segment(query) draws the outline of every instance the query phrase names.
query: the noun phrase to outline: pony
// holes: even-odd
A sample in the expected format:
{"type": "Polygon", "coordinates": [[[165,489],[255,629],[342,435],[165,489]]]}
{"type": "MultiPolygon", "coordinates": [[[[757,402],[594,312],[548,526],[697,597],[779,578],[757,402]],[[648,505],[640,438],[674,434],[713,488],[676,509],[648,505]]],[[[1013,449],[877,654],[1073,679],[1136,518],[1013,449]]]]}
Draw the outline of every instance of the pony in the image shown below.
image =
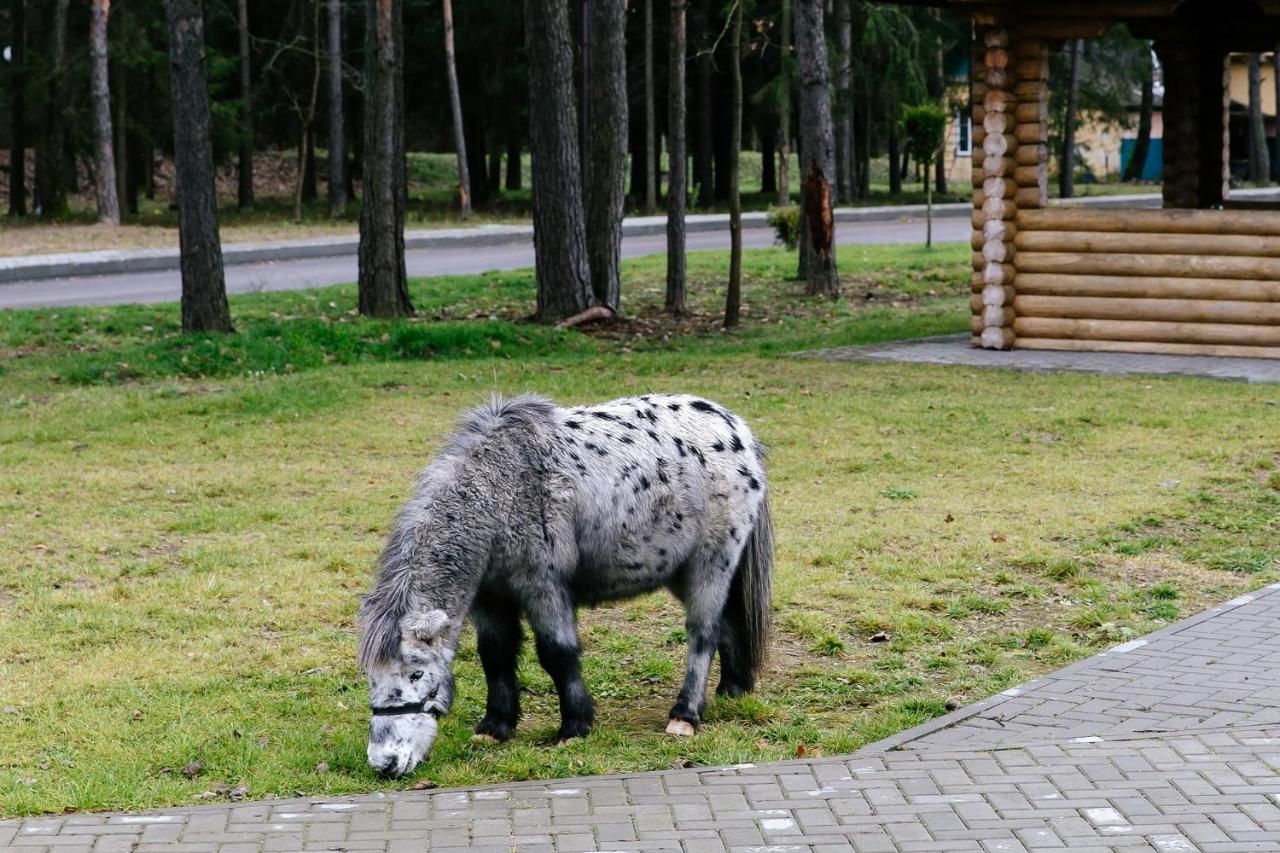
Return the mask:
{"type": "Polygon", "coordinates": [[[712,657],[720,653],[719,695],[738,696],[754,688],[769,643],[773,541],[763,448],[740,417],[716,403],[686,395],[652,394],[568,410],[533,394],[492,401],[469,412],[417,480],[413,494],[398,513],[376,568],[374,586],[361,602],[358,663],[368,677],[371,715],[367,759],[374,772],[394,778],[410,772],[427,756],[454,695],[452,665],[465,621],[471,618],[487,687],[486,711],[474,730],[478,738],[511,739],[520,714],[517,663],[523,636],[521,616],[529,623],[539,662],[554,682],[560,705],[559,742],[588,734],[594,719],[594,706],[581,677],[576,608],[625,599],[665,586],[683,603],[686,613],[687,671],[665,730],[671,735],[692,736],[701,724],[712,657]]]}

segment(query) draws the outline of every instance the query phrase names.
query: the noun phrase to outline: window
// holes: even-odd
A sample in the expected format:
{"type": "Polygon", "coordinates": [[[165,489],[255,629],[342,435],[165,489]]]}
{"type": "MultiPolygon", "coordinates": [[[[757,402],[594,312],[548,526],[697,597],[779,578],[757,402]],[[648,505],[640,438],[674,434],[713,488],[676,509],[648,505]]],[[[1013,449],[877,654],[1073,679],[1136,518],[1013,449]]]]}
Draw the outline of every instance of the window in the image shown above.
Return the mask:
{"type": "Polygon", "coordinates": [[[957,129],[955,154],[960,155],[968,155],[972,153],[972,141],[971,136],[972,118],[968,111],[962,109],[955,112],[955,122],[957,129]]]}

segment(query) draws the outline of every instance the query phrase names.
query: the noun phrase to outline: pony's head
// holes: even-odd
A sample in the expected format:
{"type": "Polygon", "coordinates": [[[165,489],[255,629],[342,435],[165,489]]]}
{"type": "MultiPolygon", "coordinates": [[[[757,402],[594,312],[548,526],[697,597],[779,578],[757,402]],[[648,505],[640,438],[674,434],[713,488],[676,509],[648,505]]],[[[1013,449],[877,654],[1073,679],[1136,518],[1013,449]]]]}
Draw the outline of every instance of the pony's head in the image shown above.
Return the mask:
{"type": "Polygon", "coordinates": [[[384,776],[399,777],[411,772],[429,753],[438,730],[438,718],[448,712],[453,696],[452,660],[454,651],[449,642],[450,620],[445,612],[437,609],[422,613],[409,613],[398,620],[398,636],[382,637],[380,653],[366,658],[364,664],[369,679],[371,719],[367,758],[372,769],[384,776]]]}

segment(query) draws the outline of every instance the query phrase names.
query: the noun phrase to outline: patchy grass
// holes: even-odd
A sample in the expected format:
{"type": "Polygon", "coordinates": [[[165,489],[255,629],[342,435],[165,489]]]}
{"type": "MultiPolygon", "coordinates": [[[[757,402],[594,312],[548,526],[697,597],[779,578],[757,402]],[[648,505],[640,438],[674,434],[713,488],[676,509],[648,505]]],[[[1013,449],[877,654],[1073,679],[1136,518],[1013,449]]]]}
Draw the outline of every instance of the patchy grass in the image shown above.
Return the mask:
{"type": "MultiPolygon", "coordinates": [[[[231,303],[241,335],[216,341],[178,336],[173,306],[0,313],[0,541],[0,814],[192,804],[243,782],[252,797],[399,789],[425,777],[445,785],[666,767],[676,761],[713,764],[843,752],[943,713],[949,700],[971,702],[1280,575],[1280,493],[1268,483],[1274,468],[1274,394],[1262,386],[1193,380],[1026,374],[916,365],[832,363],[773,357],[790,348],[964,327],[962,248],[845,259],[875,299],[815,304],[779,278],[793,257],[752,255],[745,328],[731,336],[699,325],[667,342],[613,331],[588,337],[510,322],[530,305],[527,273],[414,283],[425,320],[401,324],[365,323],[347,315],[351,290],[242,296],[231,303]],[[654,390],[684,390],[717,398],[743,414],[767,443],[779,546],[775,594],[776,642],[758,694],[711,704],[705,729],[688,741],[661,734],[684,668],[681,610],[663,594],[581,612],[585,678],[599,705],[591,737],[560,748],[548,744],[557,724],[554,688],[528,652],[522,662],[524,721],[511,744],[485,747],[468,740],[483,705],[483,680],[469,633],[457,659],[458,698],[430,760],[410,781],[379,781],[364,767],[365,684],[354,666],[354,612],[392,515],[459,412],[491,393],[529,390],[576,402],[654,390]],[[419,328],[425,336],[453,328],[461,343],[415,352],[392,342],[419,328]],[[180,771],[198,760],[203,770],[190,780],[180,771]],[[113,359],[131,374],[99,371],[113,359]]],[[[659,263],[629,265],[625,299],[637,322],[653,322],[659,263]]],[[[718,304],[719,258],[696,259],[699,311],[718,304]]]]}

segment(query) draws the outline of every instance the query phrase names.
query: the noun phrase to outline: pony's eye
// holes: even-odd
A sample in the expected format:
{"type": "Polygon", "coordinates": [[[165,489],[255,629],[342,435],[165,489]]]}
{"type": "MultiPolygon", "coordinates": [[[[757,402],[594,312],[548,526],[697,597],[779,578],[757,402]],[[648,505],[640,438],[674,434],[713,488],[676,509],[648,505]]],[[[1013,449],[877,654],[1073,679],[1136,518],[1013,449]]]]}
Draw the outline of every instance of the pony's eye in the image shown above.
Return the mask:
{"type": "Polygon", "coordinates": [[[412,682],[416,682],[420,680],[424,675],[424,671],[418,670],[420,671],[416,671],[409,676],[409,680],[412,682]]]}

